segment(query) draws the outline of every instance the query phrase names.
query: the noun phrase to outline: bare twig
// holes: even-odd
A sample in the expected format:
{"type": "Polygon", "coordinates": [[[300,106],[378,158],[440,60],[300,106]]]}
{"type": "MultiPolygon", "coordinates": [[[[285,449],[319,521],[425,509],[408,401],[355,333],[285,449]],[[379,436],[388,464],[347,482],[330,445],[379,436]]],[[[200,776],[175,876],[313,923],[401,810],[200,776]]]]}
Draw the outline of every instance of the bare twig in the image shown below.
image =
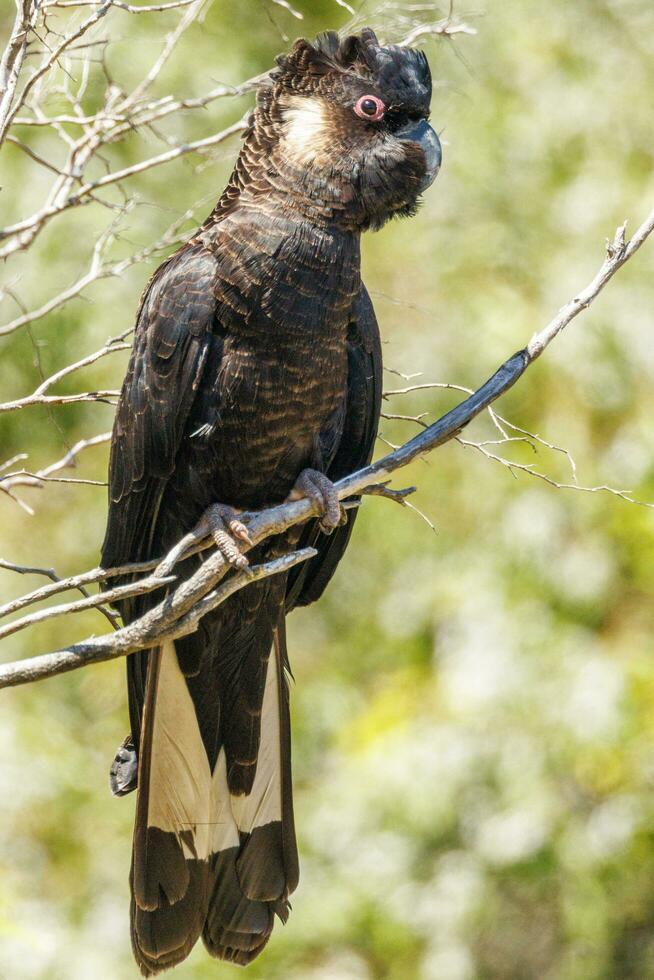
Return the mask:
{"type": "Polygon", "coordinates": [[[38,471],[38,476],[43,479],[62,469],[75,465],[77,457],[83,450],[107,443],[111,437],[111,432],[108,431],[86,439],[83,439],[74,444],[63,457],[38,471]]]}
{"type": "MultiPolygon", "coordinates": [[[[75,30],[64,37],[60,44],[48,52],[42,63],[33,73],[25,84],[21,92],[16,98],[13,105],[8,111],[4,120],[4,129],[0,131],[0,143],[14,117],[26,101],[27,97],[38,81],[58,62],[65,50],[72,46],[98,22],[106,13],[113,0],[104,0],[97,6],[100,7],[75,30]]],[[[23,6],[28,6],[27,0],[23,0],[23,6]]],[[[38,10],[38,3],[33,3],[34,8],[38,10]]]]}
{"type": "Polygon", "coordinates": [[[626,222],[617,229],[612,241],[607,241],[605,261],[591,283],[560,310],[556,317],[542,330],[534,334],[527,347],[529,358],[533,360],[540,356],[549,344],[581,310],[586,309],[622,265],[631,258],[649,236],[654,228],[654,211],[652,211],[627,244],[625,240],[626,222]]]}
{"type": "Polygon", "coordinates": [[[15,93],[25,56],[30,31],[33,27],[37,18],[38,6],[36,0],[16,0],[16,15],[11,35],[0,62],[0,144],[1,146],[11,122],[15,93]]]}
{"type": "MultiPolygon", "coordinates": [[[[30,516],[34,516],[34,510],[23,500],[15,494],[15,489],[20,486],[41,489],[47,482],[60,482],[98,486],[106,486],[106,482],[86,479],[57,477],[53,475],[64,469],[76,466],[78,455],[86,449],[109,442],[111,435],[110,431],[89,438],[80,440],[71,447],[63,457],[34,472],[23,469],[6,473],[0,477],[0,491],[6,493],[20,505],[30,516]]],[[[7,461],[0,466],[0,473],[20,459],[25,459],[27,454],[19,454],[19,456],[7,461]]]]}
{"type": "Polygon", "coordinates": [[[271,2],[278,6],[279,6],[286,10],[294,17],[299,20],[303,20],[303,14],[291,6],[288,0],[271,0],[271,2]]]}
{"type": "Polygon", "coordinates": [[[28,606],[45,600],[63,592],[73,590],[81,590],[82,586],[107,580],[117,576],[135,575],[154,570],[159,563],[159,559],[143,562],[131,563],[111,569],[95,568],[87,572],[61,579],[53,569],[46,569],[19,565],[0,559],[0,568],[22,574],[39,574],[52,579],[52,584],[44,586],[0,606],[0,619],[13,614],[28,606]]]}
{"type": "MultiPolygon", "coordinates": [[[[42,575],[52,580],[52,584],[13,601],[0,608],[0,617],[19,610],[33,601],[41,600],[30,598],[41,592],[41,599],[61,591],[72,589],[77,589],[84,597],[89,597],[89,593],[84,586],[84,582],[94,580],[89,577],[89,573],[64,580],[60,579],[54,569],[46,569],[38,567],[22,566],[0,559],[0,568],[23,575],[30,574],[42,575]]],[[[99,606],[98,611],[102,613],[114,628],[118,627],[119,619],[116,613],[103,606],[99,606]]],[[[139,571],[145,570],[139,567],[139,571]]]]}
{"type": "Polygon", "coordinates": [[[117,587],[83,599],[48,608],[16,620],[0,628],[0,639],[4,638],[39,622],[55,617],[83,611],[110,603],[114,603],[136,595],[146,594],[159,589],[175,580],[174,575],[163,578],[158,576],[150,576],[137,582],[117,587]]]}
{"type": "Polygon", "coordinates": [[[637,500],[630,491],[616,488],[607,485],[589,486],[580,485],[578,482],[568,483],[558,481],[544,473],[536,470],[534,464],[525,464],[508,459],[489,450],[488,445],[497,444],[501,445],[511,440],[502,440],[478,442],[463,439],[458,437],[457,442],[465,448],[471,448],[479,452],[488,459],[506,467],[514,476],[516,472],[521,472],[538,479],[557,489],[568,489],[586,493],[606,493],[620,498],[629,503],[649,508],[654,510],[654,503],[637,500]]]}
{"type": "Polygon", "coordinates": [[[154,63],[141,81],[123,101],[120,105],[119,111],[131,106],[139,101],[157,78],[170,58],[173,51],[181,37],[196,19],[207,0],[192,0],[186,11],[175,28],[167,36],[161,51],[154,63]]]}
{"type": "MultiPolygon", "coordinates": [[[[61,581],[53,568],[48,569],[32,566],[21,566],[0,558],[0,568],[14,572],[22,575],[33,574],[45,576],[57,584],[61,581]]],[[[23,599],[15,601],[22,603],[23,599]]]]}
{"type": "MultiPolygon", "coordinates": [[[[166,3],[146,5],[142,6],[126,3],[121,0],[108,0],[108,5],[129,13],[136,14],[166,11],[190,6],[198,0],[170,0],[166,3]]],[[[43,5],[43,9],[46,11],[52,8],[75,8],[89,6],[102,6],[106,0],[48,0],[43,5]]]]}
{"type": "Polygon", "coordinates": [[[398,43],[402,46],[412,46],[423,37],[438,36],[449,38],[459,35],[473,35],[477,33],[476,29],[453,15],[452,10],[447,16],[434,23],[422,23],[411,29],[398,43]]]}
{"type": "Polygon", "coordinates": [[[20,410],[38,405],[66,405],[84,402],[96,402],[113,403],[110,401],[118,396],[119,390],[99,390],[78,393],[70,395],[55,395],[33,394],[20,399],[0,404],[0,413],[20,410]]]}
{"type": "MultiPolygon", "coordinates": [[[[80,295],[89,285],[102,279],[121,276],[131,266],[143,262],[160,252],[184,241],[188,236],[180,231],[193,214],[193,210],[189,209],[172,223],[156,242],[119,261],[109,262],[104,258],[106,249],[115,236],[115,221],[110,227],[96,242],[88,271],[70,286],[36,309],[24,312],[19,316],[0,327],[0,336],[30,325],[69,302],[73,298],[80,295]]],[[[88,363],[115,351],[125,349],[128,345],[120,343],[131,333],[131,328],[115,338],[110,339],[95,355],[89,355],[88,363]]],[[[60,376],[69,373],[84,365],[81,361],[69,366],[60,376]]]]}
{"type": "Polygon", "coordinates": [[[66,377],[80,369],[89,366],[108,354],[131,349],[130,345],[123,340],[132,332],[131,328],[115,338],[110,338],[100,349],[57,371],[43,381],[35,390],[31,397],[38,398],[42,396],[54,385],[66,377]]]}
{"type": "MultiPolygon", "coordinates": [[[[8,243],[0,250],[0,259],[9,257],[13,253],[24,249],[34,241],[37,236],[55,216],[87,202],[98,189],[124,181],[130,177],[174,160],[189,153],[203,151],[224,141],[231,136],[244,130],[247,122],[247,114],[235,123],[221,131],[208,137],[177,146],[165,152],[99,178],[82,184],[76,192],[63,194],[61,188],[57,187],[57,192],[44,207],[30,217],[0,230],[0,239],[8,239],[8,243]]],[[[90,153],[87,147],[85,156],[90,153]]]]}
{"type": "Polygon", "coordinates": [[[100,662],[141,649],[144,639],[147,646],[156,641],[176,638],[194,631],[201,617],[214,608],[234,592],[256,580],[287,571],[316,554],[315,549],[308,548],[275,559],[262,565],[251,567],[248,572],[233,576],[220,588],[203,595],[198,603],[186,603],[183,614],[176,619],[170,616],[163,629],[155,630],[149,622],[143,627],[142,620],[123,628],[108,636],[94,637],[64,650],[34,658],[0,668],[0,687],[16,686],[50,676],[54,673],[62,673],[86,664],[100,662]]]}

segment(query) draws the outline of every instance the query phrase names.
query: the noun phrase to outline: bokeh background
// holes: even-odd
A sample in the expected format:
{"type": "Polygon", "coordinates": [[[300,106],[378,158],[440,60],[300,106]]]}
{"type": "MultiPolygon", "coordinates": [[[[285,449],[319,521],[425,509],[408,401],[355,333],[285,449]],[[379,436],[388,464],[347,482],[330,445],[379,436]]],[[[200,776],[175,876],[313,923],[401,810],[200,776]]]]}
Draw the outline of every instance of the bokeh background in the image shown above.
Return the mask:
{"type": "MultiPolygon", "coordinates": [[[[296,814],[302,865],[292,916],[247,973],[254,980],[618,980],[654,978],[654,511],[606,493],[559,489],[453,442],[398,476],[397,485],[418,484],[417,504],[434,522],[436,534],[415,514],[383,500],[366,501],[349,554],[321,604],[293,615],[290,628],[296,814]]],[[[388,367],[429,380],[476,386],[591,278],[603,258],[604,241],[627,216],[632,230],[654,202],[654,7],[650,0],[489,1],[455,8],[477,34],[424,40],[434,78],[433,120],[444,142],[444,166],[419,215],[364,239],[364,273],[380,318],[388,367]]],[[[115,662],[0,694],[0,977],[4,980],[135,980],[128,933],[128,876],[134,798],[111,799],[106,768],[127,728],[123,663],[115,662]]],[[[504,416],[573,454],[581,485],[629,488],[638,501],[654,501],[654,246],[648,244],[498,406],[504,416]]],[[[304,21],[269,0],[216,3],[183,38],[153,94],[200,95],[218,81],[236,83],[268,68],[289,37],[345,26],[351,15],[334,0],[293,0],[304,21]]],[[[26,394],[46,375],[128,328],[155,259],[104,282],[26,331],[1,339],[0,390],[3,400],[26,394]]],[[[54,484],[23,493],[35,517],[0,496],[1,557],[71,573],[95,565],[104,530],[105,488],[54,484]]],[[[198,222],[218,196],[239,147],[236,139],[208,157],[191,156],[134,178],[126,189],[139,203],[125,218],[113,253],[118,257],[154,240],[174,218],[195,205],[198,222]]],[[[3,279],[30,309],[65,287],[86,268],[92,243],[111,218],[101,207],[73,210],[3,269],[3,279]]],[[[56,459],[77,439],[111,427],[112,407],[93,404],[46,411],[38,407],[0,417],[1,459],[26,450],[32,469],[56,459]]],[[[155,56],[180,12],[134,17],[116,11],[98,30],[113,38],[105,53],[115,81],[126,87],[155,56]]],[[[180,117],[111,148],[112,166],[128,165],[165,147],[164,136],[198,139],[239,118],[251,100],[247,94],[180,117]]],[[[2,224],[32,212],[41,202],[52,176],[9,145],[0,164],[2,224]]],[[[106,621],[94,613],[49,623],[4,642],[2,660],[28,656],[106,629],[106,621]]],[[[424,4],[356,7],[384,37],[396,37],[403,17],[434,19],[424,4]]],[[[386,405],[391,413],[438,415],[455,402],[453,392],[435,389],[397,397],[386,405]]],[[[516,444],[511,456],[562,483],[572,482],[564,454],[516,444]]],[[[127,356],[108,357],[57,390],[119,386],[127,356]]],[[[236,968],[209,960],[200,944],[175,974],[181,980],[234,977],[236,968]]],[[[86,451],[75,475],[104,479],[107,447],[86,451]]],[[[1,595],[12,596],[40,582],[0,570],[1,595]]],[[[383,435],[396,443],[415,430],[411,423],[384,421],[383,435]]],[[[465,437],[494,438],[487,419],[465,437]]],[[[5,38],[14,13],[7,2],[0,23],[5,38]]],[[[15,301],[5,296],[3,321],[17,314],[15,301]]],[[[388,389],[407,384],[389,372],[388,389]]]]}

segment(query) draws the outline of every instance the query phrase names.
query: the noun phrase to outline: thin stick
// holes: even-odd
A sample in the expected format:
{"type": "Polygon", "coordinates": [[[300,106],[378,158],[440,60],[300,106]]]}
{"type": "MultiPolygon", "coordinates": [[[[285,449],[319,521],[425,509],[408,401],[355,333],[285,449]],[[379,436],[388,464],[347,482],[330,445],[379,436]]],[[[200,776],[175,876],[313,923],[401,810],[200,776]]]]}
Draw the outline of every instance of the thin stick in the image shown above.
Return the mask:
{"type": "Polygon", "coordinates": [[[0,239],[8,239],[8,244],[0,249],[0,258],[4,258],[29,246],[51,219],[69,209],[86,203],[98,189],[120,182],[134,175],[167,163],[191,152],[201,152],[226,140],[231,136],[244,130],[247,122],[248,113],[235,123],[221,131],[208,137],[177,146],[167,151],[89,182],[83,183],[78,190],[65,196],[57,194],[56,199],[28,218],[0,230],[0,239]]]}
{"type": "Polygon", "coordinates": [[[11,36],[0,62],[0,145],[3,140],[11,121],[10,113],[12,109],[16,90],[26,52],[30,32],[34,26],[38,13],[38,4],[32,0],[19,0],[16,5],[17,9],[11,36]]]}
{"type": "Polygon", "coordinates": [[[125,575],[134,575],[154,570],[159,563],[160,559],[131,563],[110,569],[104,569],[99,566],[86,572],[60,579],[53,569],[47,569],[21,566],[0,559],[0,567],[21,574],[37,574],[46,576],[52,580],[52,584],[39,587],[33,591],[0,606],[0,618],[10,615],[28,606],[42,601],[62,592],[78,589],[82,586],[95,583],[99,581],[125,575]]]}
{"type": "MultiPolygon", "coordinates": [[[[89,597],[89,593],[84,586],[85,581],[92,581],[89,573],[73,577],[79,581],[67,580],[73,583],[64,588],[65,580],[61,580],[54,569],[46,569],[38,567],[22,566],[0,559],[0,568],[22,574],[36,574],[50,578],[53,584],[34,591],[46,593],[40,598],[45,598],[47,595],[74,588],[78,590],[84,597],[89,597]]],[[[5,611],[1,615],[5,615],[18,610],[29,604],[30,597],[36,593],[32,593],[15,600],[2,607],[5,611]]],[[[99,606],[98,610],[110,623],[115,630],[119,625],[119,619],[116,613],[103,606],[99,606]]]]}
{"type": "Polygon", "coordinates": [[[56,617],[88,610],[109,603],[114,603],[136,595],[145,594],[156,590],[174,581],[176,576],[159,577],[152,576],[138,582],[116,587],[96,595],[57,606],[48,608],[13,621],[0,629],[0,640],[17,632],[42,621],[56,617]]]}

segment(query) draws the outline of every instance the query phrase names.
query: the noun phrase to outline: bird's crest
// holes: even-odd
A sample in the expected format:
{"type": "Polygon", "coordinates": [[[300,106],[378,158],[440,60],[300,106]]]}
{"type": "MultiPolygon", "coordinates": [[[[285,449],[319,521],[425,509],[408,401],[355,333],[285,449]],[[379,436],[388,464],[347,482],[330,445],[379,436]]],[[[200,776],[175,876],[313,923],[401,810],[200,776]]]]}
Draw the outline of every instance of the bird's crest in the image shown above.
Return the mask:
{"type": "Polygon", "coordinates": [[[270,74],[270,81],[281,89],[306,94],[318,93],[326,97],[342,98],[352,85],[353,77],[370,82],[399,102],[429,100],[431,92],[431,78],[427,60],[423,52],[394,45],[380,45],[374,30],[365,27],[359,34],[342,37],[333,30],[319,34],[314,42],[303,39],[297,40],[289,53],[280,55],[276,60],[278,68],[270,74]]]}

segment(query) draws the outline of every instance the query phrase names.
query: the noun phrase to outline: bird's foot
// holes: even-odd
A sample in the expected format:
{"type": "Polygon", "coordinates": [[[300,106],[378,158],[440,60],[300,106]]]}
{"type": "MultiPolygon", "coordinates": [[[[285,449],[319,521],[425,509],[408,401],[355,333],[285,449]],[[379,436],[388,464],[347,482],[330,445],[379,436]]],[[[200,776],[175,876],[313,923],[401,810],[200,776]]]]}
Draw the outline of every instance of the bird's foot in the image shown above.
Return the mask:
{"type": "Polygon", "coordinates": [[[239,541],[251,547],[253,544],[246,526],[238,517],[239,511],[230,506],[216,503],[207,508],[193,531],[200,538],[211,538],[227,563],[241,569],[247,568],[249,564],[247,557],[240,549],[239,541]]]}
{"type": "Polygon", "coordinates": [[[132,737],[131,732],[125,739],[117,751],[110,769],[109,780],[111,792],[115,796],[123,796],[134,790],[137,786],[138,766],[137,756],[132,737]]]}
{"type": "Polygon", "coordinates": [[[347,515],[338,498],[338,493],[334,484],[324,473],[308,467],[301,472],[287,500],[291,501],[306,497],[319,504],[323,514],[320,523],[321,529],[328,534],[332,533],[335,528],[347,522],[347,515]]]}
{"type": "Polygon", "coordinates": [[[217,503],[208,507],[194,528],[169,552],[156,569],[156,574],[162,577],[170,574],[173,567],[180,561],[196,552],[200,543],[211,538],[227,563],[241,570],[249,568],[248,560],[239,547],[239,541],[251,547],[253,544],[246,526],[238,516],[241,512],[232,506],[217,503]]]}

